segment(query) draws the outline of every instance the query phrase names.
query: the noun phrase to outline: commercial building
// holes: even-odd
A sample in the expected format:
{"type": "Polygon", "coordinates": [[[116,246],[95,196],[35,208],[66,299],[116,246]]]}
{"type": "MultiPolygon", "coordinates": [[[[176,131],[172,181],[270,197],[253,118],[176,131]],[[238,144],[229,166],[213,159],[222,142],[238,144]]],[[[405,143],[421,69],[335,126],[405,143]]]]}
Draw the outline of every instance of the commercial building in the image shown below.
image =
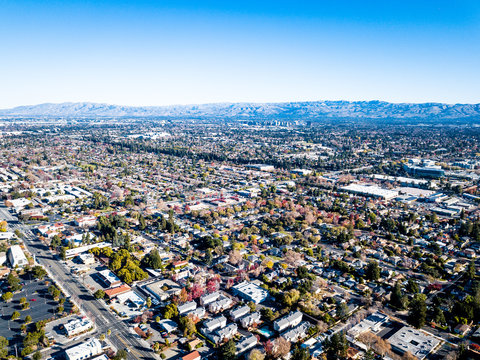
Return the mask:
{"type": "Polygon", "coordinates": [[[112,287],[120,285],[122,283],[120,279],[111,271],[107,269],[97,272],[98,276],[103,283],[108,287],[112,287]]]}
{"type": "Polygon", "coordinates": [[[17,267],[22,267],[28,264],[28,261],[23,251],[19,245],[12,245],[8,250],[7,256],[10,263],[13,268],[19,266],[17,267]]]}
{"type": "Polygon", "coordinates": [[[93,327],[93,323],[86,317],[82,317],[80,318],[76,318],[69,321],[64,325],[65,327],[65,331],[68,337],[76,336],[77,335],[87,331],[93,327]]]}
{"type": "Polygon", "coordinates": [[[256,304],[263,302],[268,296],[268,291],[255,284],[251,282],[244,281],[244,282],[238,284],[232,287],[233,291],[239,296],[248,302],[248,301],[252,301],[256,304]]]}
{"type": "Polygon", "coordinates": [[[163,279],[158,281],[151,283],[145,286],[145,290],[146,290],[156,298],[160,301],[165,301],[174,295],[178,296],[180,294],[182,287],[177,283],[171,280],[167,279],[163,279]]]}
{"type": "Polygon", "coordinates": [[[182,357],[182,360],[200,360],[201,358],[201,357],[200,353],[196,350],[182,357]]]}
{"type": "Polygon", "coordinates": [[[111,247],[111,243],[102,242],[100,243],[92,244],[73,248],[71,249],[67,249],[65,253],[67,259],[68,258],[72,258],[82,253],[88,252],[90,250],[94,248],[99,247],[97,248],[111,247]]]}
{"type": "Polygon", "coordinates": [[[438,339],[421,331],[407,326],[405,326],[399,330],[388,339],[393,349],[402,354],[408,352],[420,360],[424,359],[440,342],[438,339]]]}
{"type": "Polygon", "coordinates": [[[442,166],[435,165],[435,162],[428,160],[413,159],[409,159],[407,163],[403,165],[404,169],[410,174],[414,176],[426,177],[433,178],[439,178],[445,176],[445,171],[440,167],[442,166]]]}
{"type": "Polygon", "coordinates": [[[399,195],[398,191],[390,190],[379,187],[375,185],[365,184],[350,184],[340,188],[340,190],[369,197],[377,198],[387,200],[391,200],[399,195]]]}
{"type": "Polygon", "coordinates": [[[109,299],[110,300],[122,294],[129,292],[131,289],[130,285],[124,284],[119,286],[105,290],[105,293],[106,295],[109,299]]]}
{"type": "Polygon", "coordinates": [[[94,356],[100,355],[103,351],[100,341],[95,338],[91,338],[86,340],[80,344],[73,347],[69,349],[65,350],[65,353],[67,360],[82,360],[90,358],[94,356]]]}

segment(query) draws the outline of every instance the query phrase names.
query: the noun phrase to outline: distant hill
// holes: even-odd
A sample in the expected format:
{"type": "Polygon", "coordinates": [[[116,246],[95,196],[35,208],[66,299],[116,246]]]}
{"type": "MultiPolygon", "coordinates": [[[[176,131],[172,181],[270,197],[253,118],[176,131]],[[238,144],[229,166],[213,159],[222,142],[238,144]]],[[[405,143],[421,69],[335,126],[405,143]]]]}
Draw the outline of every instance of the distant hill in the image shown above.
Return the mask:
{"type": "Polygon", "coordinates": [[[66,103],[56,104],[50,103],[27,106],[21,106],[10,109],[0,110],[0,115],[23,116],[82,117],[147,117],[190,118],[259,119],[295,119],[345,118],[358,119],[362,118],[379,119],[465,119],[480,120],[480,104],[404,103],[391,103],[379,101],[314,101],[309,102],[261,103],[227,103],[192,105],[154,106],[124,106],[95,103],[66,103]]]}

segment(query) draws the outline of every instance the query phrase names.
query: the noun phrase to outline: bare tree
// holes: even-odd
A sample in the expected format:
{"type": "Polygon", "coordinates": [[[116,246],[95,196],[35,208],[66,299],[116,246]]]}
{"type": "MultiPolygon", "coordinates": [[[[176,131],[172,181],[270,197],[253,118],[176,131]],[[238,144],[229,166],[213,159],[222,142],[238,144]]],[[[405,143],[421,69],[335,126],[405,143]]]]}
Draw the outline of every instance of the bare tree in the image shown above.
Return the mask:
{"type": "Polygon", "coordinates": [[[261,351],[257,349],[254,349],[249,353],[248,360],[264,360],[265,358],[265,354],[261,351]]]}
{"type": "Polygon", "coordinates": [[[240,263],[242,261],[243,257],[241,253],[237,250],[232,250],[229,254],[229,261],[232,265],[236,265],[240,263]]]}
{"type": "Polygon", "coordinates": [[[284,356],[288,354],[290,351],[291,347],[291,343],[283,337],[279,337],[274,341],[273,348],[273,354],[275,358],[279,358],[284,356]]]}

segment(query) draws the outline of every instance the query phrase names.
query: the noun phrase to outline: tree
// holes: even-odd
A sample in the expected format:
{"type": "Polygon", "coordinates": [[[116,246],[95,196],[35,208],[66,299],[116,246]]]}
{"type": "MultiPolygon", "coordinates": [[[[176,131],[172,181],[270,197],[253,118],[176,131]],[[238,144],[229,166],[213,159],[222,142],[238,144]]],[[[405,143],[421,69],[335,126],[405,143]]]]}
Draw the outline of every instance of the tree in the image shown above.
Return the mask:
{"type": "Polygon", "coordinates": [[[172,303],[172,304],[167,305],[165,309],[164,316],[165,319],[171,319],[177,316],[178,316],[178,310],[176,305],[172,303]]]}
{"type": "Polygon", "coordinates": [[[10,301],[13,297],[13,294],[11,292],[7,292],[3,294],[2,295],[2,300],[6,302],[10,301]]]}
{"type": "Polygon", "coordinates": [[[50,247],[51,247],[55,249],[61,245],[61,240],[59,236],[58,235],[54,235],[50,243],[50,247]]]}
{"type": "Polygon", "coordinates": [[[34,360],[41,360],[42,358],[42,356],[40,352],[38,351],[34,353],[32,357],[33,359],[34,360]]]}
{"type": "Polygon", "coordinates": [[[29,315],[28,314],[25,318],[24,322],[28,324],[29,323],[32,321],[32,317],[29,315]]]}
{"type": "Polygon", "coordinates": [[[292,289],[284,293],[283,294],[282,301],[286,306],[290,307],[298,302],[300,298],[300,293],[299,291],[295,289],[292,289]]]}
{"type": "Polygon", "coordinates": [[[210,249],[207,249],[205,252],[204,261],[207,266],[211,266],[213,261],[213,257],[212,253],[210,249]]]}
{"type": "Polygon", "coordinates": [[[327,354],[327,359],[339,359],[345,357],[348,347],[348,343],[345,334],[342,332],[338,332],[329,337],[331,338],[324,341],[324,347],[327,354]]]}
{"type": "Polygon", "coordinates": [[[219,354],[221,359],[224,360],[235,360],[236,358],[236,349],[235,342],[231,339],[219,348],[219,354]]]}
{"type": "Polygon", "coordinates": [[[6,232],[8,228],[8,225],[6,221],[0,221],[0,232],[6,232]]]}
{"type": "Polygon", "coordinates": [[[13,321],[19,318],[20,317],[20,313],[18,311],[14,311],[11,317],[11,321],[12,319],[13,321]]]}
{"type": "Polygon", "coordinates": [[[146,305],[149,309],[152,305],[152,301],[150,295],[149,297],[147,297],[146,301],[146,305]]]}
{"type": "Polygon", "coordinates": [[[13,292],[15,292],[21,289],[22,287],[20,283],[20,279],[12,273],[10,273],[7,277],[7,282],[13,292]]]}
{"type": "Polygon", "coordinates": [[[336,308],[336,316],[341,319],[348,315],[348,311],[349,311],[347,304],[343,301],[341,301],[337,303],[336,308]]]}
{"type": "Polygon", "coordinates": [[[119,349],[113,359],[116,360],[122,360],[127,358],[128,354],[128,353],[125,348],[120,350],[119,349]]]}
{"type": "Polygon", "coordinates": [[[66,259],[66,251],[67,249],[64,245],[62,248],[61,246],[60,253],[60,258],[65,261],[66,259]]]}
{"type": "Polygon", "coordinates": [[[390,297],[390,304],[394,307],[398,309],[404,309],[407,307],[408,299],[402,292],[401,282],[397,281],[393,290],[390,297]]]}
{"type": "Polygon", "coordinates": [[[475,262],[472,260],[469,264],[467,268],[466,275],[468,279],[474,279],[476,274],[475,262]]]}
{"type": "Polygon", "coordinates": [[[425,324],[427,312],[426,300],[426,296],[423,294],[415,294],[415,295],[411,302],[409,307],[408,322],[413,326],[417,328],[422,328],[425,324]]]}
{"type": "Polygon", "coordinates": [[[290,351],[291,347],[291,343],[283,337],[278,337],[273,343],[273,353],[275,358],[279,358],[284,356],[288,354],[290,351]]]}
{"type": "Polygon", "coordinates": [[[365,275],[368,280],[376,281],[377,280],[380,278],[380,268],[377,262],[375,261],[371,261],[367,266],[366,270],[365,271],[365,275]]]}
{"type": "Polygon", "coordinates": [[[8,355],[8,351],[9,341],[4,337],[0,336],[0,358],[6,358],[8,355]]]}
{"type": "Polygon", "coordinates": [[[445,316],[443,310],[438,306],[437,305],[434,309],[434,313],[433,318],[436,324],[442,325],[446,323],[446,322],[445,316]]]}
{"type": "Polygon", "coordinates": [[[243,257],[239,250],[232,250],[229,254],[229,262],[234,265],[236,265],[240,263],[242,261],[243,257]]]}
{"type": "Polygon", "coordinates": [[[141,214],[140,213],[139,220],[139,226],[140,230],[144,230],[146,228],[146,224],[144,216],[141,214]]]}
{"type": "Polygon", "coordinates": [[[373,350],[372,349],[368,349],[365,353],[363,357],[363,360],[375,360],[375,354],[373,350]]]}
{"type": "Polygon", "coordinates": [[[106,295],[105,291],[101,289],[97,290],[94,294],[95,299],[99,300],[100,299],[104,299],[106,295]]]}
{"type": "Polygon", "coordinates": [[[409,279],[406,288],[406,290],[411,293],[418,293],[419,291],[419,287],[418,283],[414,280],[413,279],[409,279]]]}
{"type": "Polygon", "coordinates": [[[162,262],[161,258],[157,249],[155,249],[146,255],[145,255],[142,261],[145,266],[154,269],[158,269],[162,267],[162,262]]]}
{"type": "Polygon", "coordinates": [[[257,349],[254,349],[249,353],[248,360],[264,360],[265,358],[265,354],[261,351],[257,349]]]}
{"type": "Polygon", "coordinates": [[[184,337],[190,338],[192,336],[196,333],[196,327],[194,321],[188,316],[184,316],[179,318],[179,329],[183,331],[184,337]]]}
{"type": "Polygon", "coordinates": [[[35,266],[32,269],[33,274],[36,279],[40,279],[40,280],[44,279],[47,274],[46,270],[41,266],[37,266],[39,265],[35,266]]]}
{"type": "Polygon", "coordinates": [[[306,348],[302,348],[298,346],[296,346],[294,350],[292,355],[291,360],[310,360],[312,357],[309,350],[306,348]]]}

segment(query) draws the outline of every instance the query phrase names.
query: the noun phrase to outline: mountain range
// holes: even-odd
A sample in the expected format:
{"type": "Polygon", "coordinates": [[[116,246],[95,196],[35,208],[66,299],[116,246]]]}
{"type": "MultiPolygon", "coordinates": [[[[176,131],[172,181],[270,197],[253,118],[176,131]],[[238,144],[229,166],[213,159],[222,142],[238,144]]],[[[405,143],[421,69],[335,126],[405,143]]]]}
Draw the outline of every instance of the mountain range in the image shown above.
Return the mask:
{"type": "Polygon", "coordinates": [[[33,117],[38,116],[61,117],[152,117],[185,118],[254,119],[287,120],[334,118],[345,118],[358,119],[362,118],[375,119],[423,119],[427,120],[436,119],[465,119],[480,120],[480,104],[411,103],[392,103],[380,101],[311,101],[307,102],[259,103],[226,103],[191,105],[154,106],[126,106],[87,102],[73,103],[48,103],[36,105],[22,106],[9,109],[0,110],[0,115],[7,116],[33,117]]]}

